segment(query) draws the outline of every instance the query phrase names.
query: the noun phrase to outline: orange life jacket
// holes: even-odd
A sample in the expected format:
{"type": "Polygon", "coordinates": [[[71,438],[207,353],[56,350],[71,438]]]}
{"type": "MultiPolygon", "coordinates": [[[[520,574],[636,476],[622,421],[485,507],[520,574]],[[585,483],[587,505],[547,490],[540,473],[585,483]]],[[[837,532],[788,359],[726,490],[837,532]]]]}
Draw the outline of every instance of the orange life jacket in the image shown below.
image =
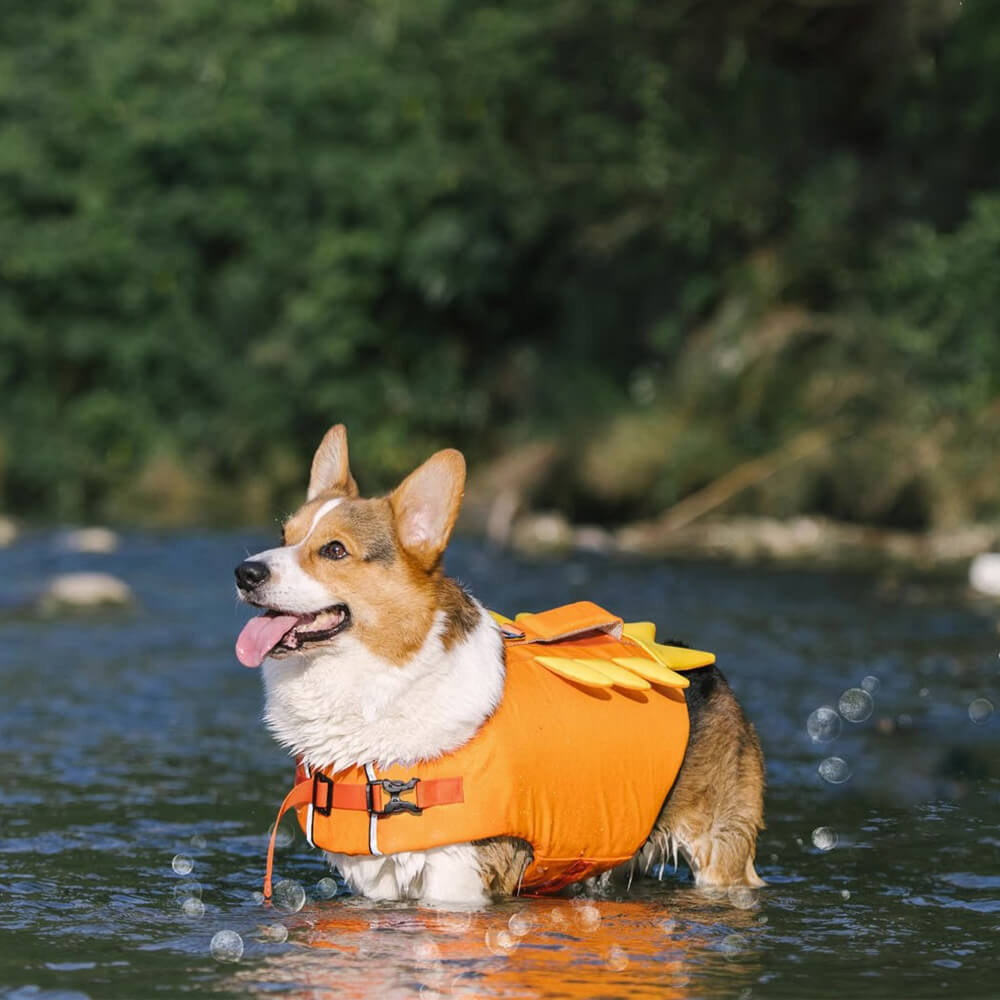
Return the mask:
{"type": "Polygon", "coordinates": [[[552,892],[630,860],[648,837],[682,762],[690,733],[687,706],[682,690],[689,682],[675,671],[715,662],[711,653],[654,644],[652,623],[630,624],[587,601],[538,614],[518,616],[515,622],[495,614],[505,640],[506,680],[502,703],[467,744],[434,760],[377,768],[371,764],[344,769],[334,774],[297,762],[296,784],[283,803],[270,840],[264,896],[270,898],[274,840],[281,816],[292,806],[311,845],[348,856],[394,854],[499,836],[518,837],[532,845],[533,859],[522,875],[521,888],[531,893],[552,892]]]}

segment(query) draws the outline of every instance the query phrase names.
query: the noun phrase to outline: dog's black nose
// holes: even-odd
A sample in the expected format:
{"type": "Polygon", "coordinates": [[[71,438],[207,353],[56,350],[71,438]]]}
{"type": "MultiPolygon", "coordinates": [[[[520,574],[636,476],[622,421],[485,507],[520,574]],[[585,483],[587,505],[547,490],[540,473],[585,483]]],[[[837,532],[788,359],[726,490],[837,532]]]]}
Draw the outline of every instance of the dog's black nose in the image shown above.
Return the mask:
{"type": "Polygon", "coordinates": [[[264,562],[248,560],[243,562],[236,567],[235,574],[238,585],[242,590],[251,590],[268,578],[270,571],[264,562]]]}

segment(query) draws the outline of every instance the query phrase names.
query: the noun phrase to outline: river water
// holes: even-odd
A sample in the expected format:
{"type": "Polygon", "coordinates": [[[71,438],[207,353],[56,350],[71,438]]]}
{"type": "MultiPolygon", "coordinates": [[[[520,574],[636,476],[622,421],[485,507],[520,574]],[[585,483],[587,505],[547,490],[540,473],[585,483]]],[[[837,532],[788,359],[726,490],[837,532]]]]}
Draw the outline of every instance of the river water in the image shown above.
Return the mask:
{"type": "Polygon", "coordinates": [[[588,598],[631,619],[654,619],[666,635],[712,650],[759,731],[767,757],[767,824],[757,854],[765,890],[707,894],[695,890],[683,865],[611,897],[516,900],[473,913],[371,903],[343,895],[316,852],[288,825],[277,861],[283,905],[265,908],[259,901],[267,828],[291,779],[290,762],[262,728],[259,676],[237,665],[231,646],[248,613],[233,599],[231,570],[243,555],[274,541],[247,534],[128,535],[117,553],[100,556],[63,552],[57,535],[35,534],[0,553],[0,767],[0,997],[21,1000],[171,996],[432,997],[991,997],[1000,994],[1000,721],[998,609],[969,600],[956,584],[890,584],[872,577],[581,557],[528,564],[468,542],[454,544],[447,567],[491,607],[509,613],[588,598]],[[132,613],[42,620],[22,610],[52,574],[77,569],[107,570],[129,581],[139,601],[132,613]]]}

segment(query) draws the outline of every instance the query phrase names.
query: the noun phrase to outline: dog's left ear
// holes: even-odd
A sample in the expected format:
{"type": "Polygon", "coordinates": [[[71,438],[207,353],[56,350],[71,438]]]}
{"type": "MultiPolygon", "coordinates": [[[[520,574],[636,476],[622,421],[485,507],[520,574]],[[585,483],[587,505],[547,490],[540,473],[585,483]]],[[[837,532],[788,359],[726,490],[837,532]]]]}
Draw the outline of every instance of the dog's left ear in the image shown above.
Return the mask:
{"type": "Polygon", "coordinates": [[[435,454],[409,475],[390,497],[400,543],[406,551],[413,555],[425,570],[431,571],[439,561],[446,547],[456,520],[463,496],[466,471],[464,456],[455,449],[446,449],[435,454]]]}
{"type": "Polygon", "coordinates": [[[310,481],[307,493],[307,502],[326,492],[332,492],[343,497],[357,497],[359,493],[358,486],[350,473],[346,429],[343,424],[337,424],[327,431],[313,458],[310,481]]]}

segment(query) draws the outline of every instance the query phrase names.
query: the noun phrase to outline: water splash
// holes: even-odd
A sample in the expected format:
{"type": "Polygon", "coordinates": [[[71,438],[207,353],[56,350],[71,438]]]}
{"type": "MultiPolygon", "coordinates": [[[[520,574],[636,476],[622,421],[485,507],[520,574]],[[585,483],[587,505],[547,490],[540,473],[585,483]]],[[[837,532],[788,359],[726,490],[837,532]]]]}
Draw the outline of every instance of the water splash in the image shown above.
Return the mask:
{"type": "Polygon", "coordinates": [[[849,688],[841,696],[838,703],[838,710],[843,718],[853,723],[859,723],[868,719],[872,714],[874,707],[874,702],[870,693],[861,688],[849,688]]]}
{"type": "Polygon", "coordinates": [[[844,783],[850,778],[852,773],[849,765],[843,758],[832,756],[821,761],[818,767],[818,772],[821,778],[829,783],[834,784],[844,783]]]}
{"type": "Polygon", "coordinates": [[[612,945],[608,950],[605,956],[605,963],[610,970],[615,971],[623,971],[629,966],[629,959],[627,954],[624,949],[617,945],[612,945]]]}
{"type": "Polygon", "coordinates": [[[523,910],[516,913],[512,914],[508,922],[508,929],[517,937],[524,937],[535,927],[536,923],[534,915],[527,910],[523,910]]]}
{"type": "Polygon", "coordinates": [[[182,876],[190,874],[194,868],[194,862],[189,856],[182,854],[177,854],[172,858],[171,867],[175,873],[182,876]]]}
{"type": "Polygon", "coordinates": [[[731,905],[739,909],[746,910],[752,909],[758,905],[758,899],[757,894],[752,888],[745,886],[733,886],[728,891],[728,899],[731,905]]]}
{"type": "Polygon", "coordinates": [[[866,675],[861,682],[861,688],[870,694],[874,694],[878,690],[881,685],[881,683],[878,677],[874,675],[866,675]]]}
{"type": "Polygon", "coordinates": [[[237,962],[242,957],[244,949],[243,939],[235,930],[224,929],[217,932],[212,938],[210,944],[210,952],[217,961],[237,962]]]}
{"type": "Polygon", "coordinates": [[[205,915],[205,904],[198,896],[189,896],[181,902],[181,910],[185,917],[192,919],[198,919],[205,915]]]}
{"type": "Polygon", "coordinates": [[[335,898],[338,893],[338,887],[335,879],[328,876],[318,880],[315,887],[316,896],[320,899],[327,900],[335,898]]]}
{"type": "Polygon", "coordinates": [[[836,832],[830,827],[817,827],[812,832],[812,842],[815,847],[821,851],[826,852],[831,850],[836,847],[839,838],[836,832]]]}
{"type": "Polygon", "coordinates": [[[974,724],[979,725],[985,724],[993,713],[994,707],[992,703],[985,697],[980,697],[975,699],[969,704],[968,711],[969,717],[974,724]]]}
{"type": "Polygon", "coordinates": [[[259,930],[259,935],[262,940],[270,942],[283,943],[287,941],[289,934],[287,926],[277,921],[276,923],[268,925],[260,925],[259,930]]]}
{"type": "Polygon", "coordinates": [[[840,717],[835,709],[830,706],[821,706],[812,712],[808,718],[806,727],[809,735],[813,742],[822,743],[830,742],[837,738],[840,734],[842,726],[840,717]]]}
{"type": "Polygon", "coordinates": [[[302,909],[306,900],[306,894],[302,885],[294,880],[286,879],[279,882],[273,887],[272,902],[277,909],[287,913],[295,913],[302,909]]]}
{"type": "Polygon", "coordinates": [[[599,909],[594,905],[590,903],[580,903],[573,906],[575,921],[576,925],[583,931],[587,933],[591,933],[597,930],[601,923],[601,914],[599,909]]]}
{"type": "Polygon", "coordinates": [[[485,932],[484,939],[486,947],[492,954],[505,956],[511,954],[517,947],[520,941],[506,928],[491,927],[485,932]]]}

